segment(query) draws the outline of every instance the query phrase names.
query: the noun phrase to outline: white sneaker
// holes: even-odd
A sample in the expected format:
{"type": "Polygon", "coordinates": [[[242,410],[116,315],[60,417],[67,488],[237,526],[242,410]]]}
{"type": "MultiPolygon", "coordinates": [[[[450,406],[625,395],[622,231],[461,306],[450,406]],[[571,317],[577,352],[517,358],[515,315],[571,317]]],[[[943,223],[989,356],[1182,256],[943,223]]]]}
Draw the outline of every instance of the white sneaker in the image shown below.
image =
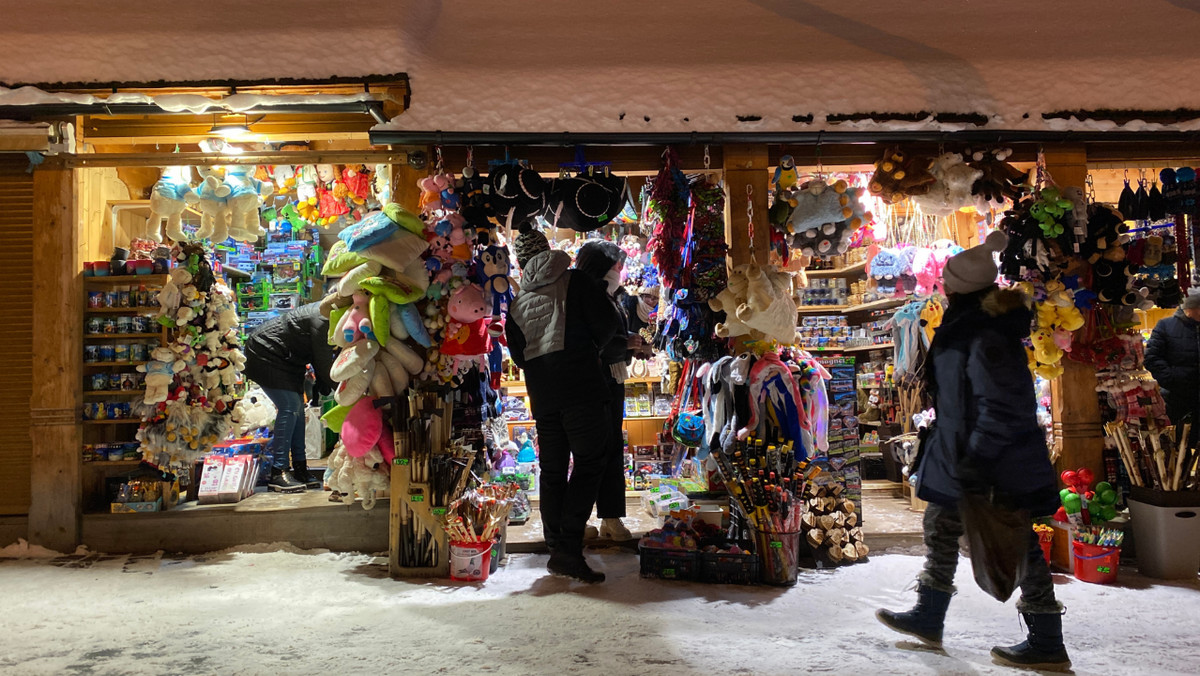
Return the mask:
{"type": "Polygon", "coordinates": [[[600,538],[600,532],[595,526],[589,525],[585,529],[584,536],[584,540],[596,540],[600,538]]]}
{"type": "Polygon", "coordinates": [[[604,518],[598,531],[599,537],[616,541],[627,541],[633,539],[632,534],[619,518],[604,518]]]}

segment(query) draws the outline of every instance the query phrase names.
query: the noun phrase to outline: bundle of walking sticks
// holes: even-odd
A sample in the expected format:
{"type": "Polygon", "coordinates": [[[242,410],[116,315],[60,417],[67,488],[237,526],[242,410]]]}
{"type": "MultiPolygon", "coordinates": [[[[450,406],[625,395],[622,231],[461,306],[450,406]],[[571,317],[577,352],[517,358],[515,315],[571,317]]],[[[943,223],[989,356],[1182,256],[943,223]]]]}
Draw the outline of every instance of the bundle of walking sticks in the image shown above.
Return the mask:
{"type": "Polygon", "coordinates": [[[447,514],[446,529],[451,542],[492,542],[506,522],[520,488],[514,483],[509,484],[486,484],[468,492],[450,504],[447,514]]]}
{"type": "Polygon", "coordinates": [[[1155,429],[1145,430],[1129,426],[1122,422],[1105,423],[1105,431],[1114,442],[1133,486],[1169,491],[1200,490],[1200,481],[1197,477],[1197,471],[1200,464],[1200,449],[1189,448],[1190,423],[1180,427],[1170,426],[1160,430],[1155,429]]]}

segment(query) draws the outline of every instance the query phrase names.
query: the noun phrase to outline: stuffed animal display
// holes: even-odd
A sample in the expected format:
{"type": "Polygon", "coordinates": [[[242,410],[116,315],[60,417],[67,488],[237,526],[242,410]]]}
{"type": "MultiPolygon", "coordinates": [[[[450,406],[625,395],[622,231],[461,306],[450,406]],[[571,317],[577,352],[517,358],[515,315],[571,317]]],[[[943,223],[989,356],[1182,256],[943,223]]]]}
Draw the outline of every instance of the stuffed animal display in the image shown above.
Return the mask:
{"type": "Polygon", "coordinates": [[[171,345],[154,349],[149,362],[138,369],[146,373],[147,390],[143,401],[148,408],[138,435],[144,458],[162,467],[185,465],[210,451],[213,444],[224,438],[231,425],[235,387],[245,363],[237,330],[238,319],[232,290],[215,279],[204,249],[199,244],[183,244],[171,249],[175,265],[159,297],[158,321],[175,329],[171,345]]]}
{"type": "Polygon", "coordinates": [[[927,193],[913,196],[913,201],[928,215],[941,217],[950,215],[959,209],[973,204],[974,198],[972,191],[975,182],[983,176],[983,171],[968,165],[960,153],[947,152],[935,158],[930,165],[929,173],[935,178],[927,193]]]}
{"type": "Polygon", "coordinates": [[[795,320],[797,309],[792,275],[774,266],[763,266],[744,264],[735,267],[730,276],[727,288],[708,302],[712,310],[725,313],[727,321],[717,324],[716,334],[720,337],[750,336],[752,340],[765,338],[783,345],[793,345],[796,339],[795,320]]]}
{"type": "Polygon", "coordinates": [[[897,147],[893,147],[886,150],[883,157],[875,163],[875,172],[870,180],[869,189],[872,194],[882,199],[885,203],[892,204],[909,197],[928,194],[936,180],[930,169],[932,162],[930,158],[906,152],[897,147]]]}
{"type": "Polygon", "coordinates": [[[184,241],[181,216],[188,204],[188,198],[193,192],[189,179],[190,170],[185,167],[169,167],[164,169],[161,178],[155,184],[151,192],[150,201],[151,215],[146,225],[146,231],[134,235],[143,236],[156,242],[162,242],[163,222],[165,222],[166,235],[174,241],[184,241]]]}

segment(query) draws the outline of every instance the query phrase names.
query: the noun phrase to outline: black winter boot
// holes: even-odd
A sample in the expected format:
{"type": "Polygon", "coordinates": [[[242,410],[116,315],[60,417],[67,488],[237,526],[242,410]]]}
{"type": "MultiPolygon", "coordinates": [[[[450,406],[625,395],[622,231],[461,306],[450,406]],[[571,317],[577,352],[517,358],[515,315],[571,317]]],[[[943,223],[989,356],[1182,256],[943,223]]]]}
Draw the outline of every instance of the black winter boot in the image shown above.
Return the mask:
{"type": "Polygon", "coordinates": [[[306,490],[305,484],[297,480],[290,471],[282,470],[272,469],[271,475],[268,481],[268,488],[270,491],[286,493],[300,493],[306,490]]]}
{"type": "Polygon", "coordinates": [[[1070,669],[1071,663],[1063,642],[1062,627],[1062,617],[1060,613],[1021,613],[1028,627],[1027,640],[1011,647],[997,646],[992,648],[991,653],[995,661],[1006,665],[1033,669],[1063,671],[1070,669]]]}
{"type": "Polygon", "coordinates": [[[547,566],[548,571],[554,575],[568,577],[585,583],[592,584],[603,582],[606,578],[605,574],[591,569],[581,551],[572,551],[556,550],[551,553],[547,566]]]}
{"type": "Polygon", "coordinates": [[[942,648],[943,625],[945,616],[952,594],[920,584],[917,589],[918,599],[913,609],[903,612],[898,612],[882,609],[876,612],[877,619],[890,628],[900,633],[917,638],[927,645],[937,648],[942,648]]]}
{"type": "Polygon", "coordinates": [[[306,488],[312,490],[320,490],[323,486],[323,481],[314,475],[309,473],[306,461],[300,462],[293,462],[293,467],[292,474],[297,481],[305,485],[306,488]]]}

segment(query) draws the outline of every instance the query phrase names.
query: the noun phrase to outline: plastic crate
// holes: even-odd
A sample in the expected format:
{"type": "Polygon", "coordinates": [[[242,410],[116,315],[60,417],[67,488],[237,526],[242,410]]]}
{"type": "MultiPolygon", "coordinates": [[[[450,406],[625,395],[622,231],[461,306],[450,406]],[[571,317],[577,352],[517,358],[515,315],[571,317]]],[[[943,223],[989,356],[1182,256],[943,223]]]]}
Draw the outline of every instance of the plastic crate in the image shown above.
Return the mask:
{"type": "Polygon", "coordinates": [[[639,545],[640,572],[642,577],[663,579],[692,581],[697,579],[699,568],[698,552],[694,551],[656,548],[639,545]]]}
{"type": "Polygon", "coordinates": [[[699,581],[714,584],[738,584],[742,585],[755,584],[759,583],[759,559],[757,555],[748,552],[749,543],[745,543],[742,550],[746,553],[737,554],[725,552],[699,552],[699,558],[700,562],[699,581]]]}

